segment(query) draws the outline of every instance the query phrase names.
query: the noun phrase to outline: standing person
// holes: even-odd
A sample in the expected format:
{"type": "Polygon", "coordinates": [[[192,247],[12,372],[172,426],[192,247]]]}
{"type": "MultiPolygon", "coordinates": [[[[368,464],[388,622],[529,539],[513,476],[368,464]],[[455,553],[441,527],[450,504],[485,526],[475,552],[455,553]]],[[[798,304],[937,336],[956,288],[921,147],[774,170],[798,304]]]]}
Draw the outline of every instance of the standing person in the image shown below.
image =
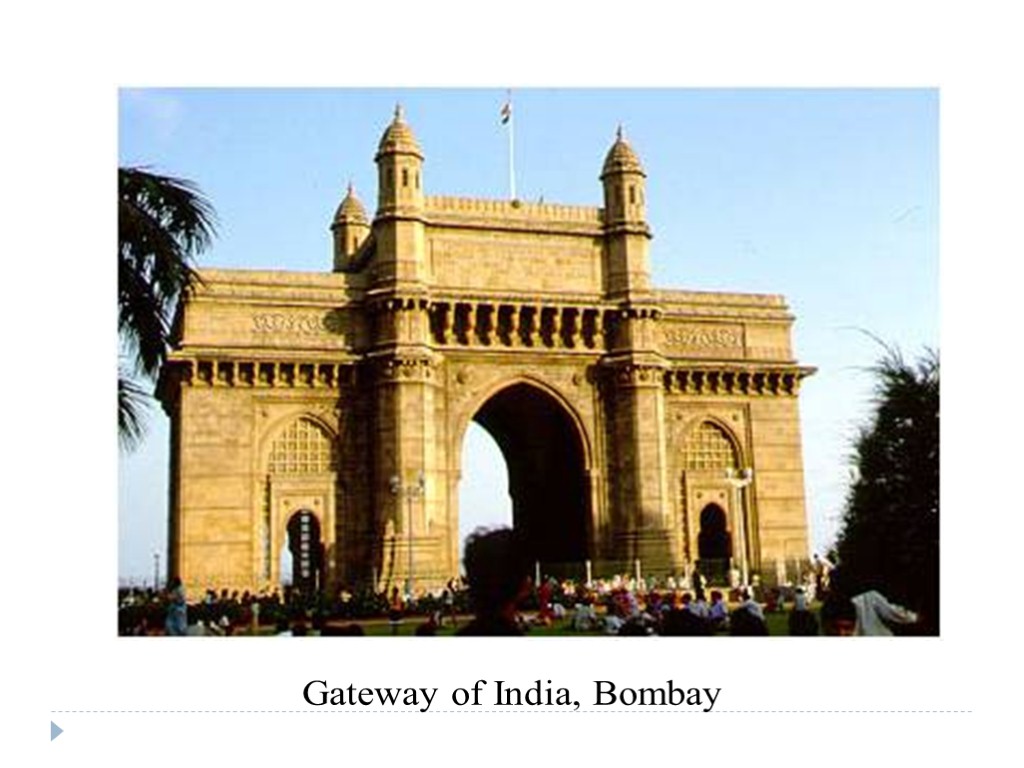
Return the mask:
{"type": "Polygon", "coordinates": [[[701,601],[705,600],[705,588],[707,580],[697,567],[694,567],[692,575],[692,588],[696,599],[701,601]]]}
{"type": "Polygon", "coordinates": [[[448,582],[443,594],[443,599],[445,615],[450,618],[453,627],[457,627],[457,616],[455,604],[455,598],[456,586],[454,580],[450,579],[448,582]]]}
{"type": "Polygon", "coordinates": [[[815,584],[815,595],[822,596],[828,590],[830,583],[830,573],[833,567],[831,563],[826,559],[815,554],[813,558],[813,568],[815,584]]]}
{"type": "Polygon", "coordinates": [[[818,622],[815,616],[809,609],[808,602],[803,587],[797,587],[794,596],[794,606],[788,617],[788,627],[790,635],[799,636],[816,636],[818,632],[818,622]]]}
{"type": "Polygon", "coordinates": [[[517,616],[517,605],[531,590],[530,562],[520,537],[511,529],[501,528],[493,530],[479,529],[470,535],[466,542],[463,559],[471,604],[476,617],[469,624],[458,631],[457,635],[523,635],[517,616]]]}
{"type": "Polygon", "coordinates": [[[553,616],[552,601],[554,590],[553,578],[545,577],[538,589],[537,594],[539,606],[539,612],[538,621],[546,626],[551,624],[553,616]]]}
{"type": "Polygon", "coordinates": [[[392,635],[398,635],[400,625],[401,627],[404,610],[404,603],[398,587],[394,586],[392,589],[389,604],[389,622],[392,631],[392,635]]]}
{"type": "Polygon", "coordinates": [[[185,590],[180,577],[174,576],[167,585],[168,604],[165,625],[166,634],[172,636],[183,636],[187,634],[187,606],[185,590]]]}
{"type": "Polygon", "coordinates": [[[735,590],[740,588],[741,576],[740,569],[735,565],[730,566],[728,573],[729,583],[730,589],[735,590]]]}

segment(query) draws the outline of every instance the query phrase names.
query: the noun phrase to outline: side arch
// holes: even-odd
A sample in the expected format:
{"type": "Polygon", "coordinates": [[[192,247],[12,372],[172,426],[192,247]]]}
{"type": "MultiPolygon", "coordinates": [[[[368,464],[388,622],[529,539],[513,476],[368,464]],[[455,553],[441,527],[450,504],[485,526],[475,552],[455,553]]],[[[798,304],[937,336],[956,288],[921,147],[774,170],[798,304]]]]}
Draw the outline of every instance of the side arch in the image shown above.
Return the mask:
{"type": "Polygon", "coordinates": [[[741,544],[736,540],[737,532],[745,527],[739,517],[749,515],[744,500],[739,498],[726,479],[726,472],[749,465],[749,453],[733,425],[716,414],[704,412],[689,420],[678,433],[679,439],[674,455],[675,476],[678,480],[679,515],[676,526],[682,559],[688,564],[701,563],[701,569],[712,568],[713,572],[704,574],[719,580],[725,577],[730,561],[740,552],[741,544]],[[722,517],[716,516],[716,525],[709,526],[709,519],[702,519],[710,504],[724,512],[722,517]],[[728,545],[722,538],[723,534],[728,537],[728,545]]]}
{"type": "Polygon", "coordinates": [[[683,430],[679,441],[680,451],[679,464],[681,469],[712,469],[725,468],[725,464],[716,464],[712,462],[706,467],[693,466],[695,457],[687,456],[691,451],[700,450],[700,438],[702,429],[706,433],[712,429],[723,437],[731,449],[732,457],[729,465],[733,468],[738,468],[746,465],[747,455],[742,440],[740,440],[733,427],[723,419],[713,414],[704,414],[690,421],[683,430]]]}
{"type": "Polygon", "coordinates": [[[294,411],[280,416],[264,429],[258,445],[259,455],[259,471],[265,474],[268,470],[270,453],[275,441],[282,437],[287,429],[300,422],[305,422],[314,426],[320,430],[329,441],[334,452],[334,460],[336,469],[339,434],[336,428],[319,414],[305,409],[294,411]]]}
{"type": "Polygon", "coordinates": [[[319,415],[304,409],[284,414],[266,429],[259,444],[260,507],[258,513],[257,561],[260,580],[269,585],[281,584],[283,574],[280,570],[282,552],[289,544],[289,526],[297,513],[305,512],[315,518],[319,531],[319,562],[323,570],[314,582],[318,590],[333,580],[336,537],[337,481],[340,457],[337,431],[319,415]]]}

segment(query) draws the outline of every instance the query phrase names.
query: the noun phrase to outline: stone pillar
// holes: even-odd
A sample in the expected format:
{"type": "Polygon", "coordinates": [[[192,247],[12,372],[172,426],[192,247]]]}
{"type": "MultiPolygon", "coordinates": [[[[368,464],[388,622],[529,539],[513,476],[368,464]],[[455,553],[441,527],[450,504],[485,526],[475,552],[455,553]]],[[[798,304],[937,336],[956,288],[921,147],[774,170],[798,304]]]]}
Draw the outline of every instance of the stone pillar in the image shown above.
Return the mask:
{"type": "Polygon", "coordinates": [[[669,528],[671,519],[667,483],[665,423],[665,408],[662,382],[664,367],[654,363],[627,362],[613,367],[615,413],[611,420],[617,467],[615,502],[619,508],[616,512],[617,559],[642,560],[646,571],[658,571],[670,567],[672,562],[669,528]]]}
{"type": "Polygon", "coordinates": [[[436,361],[428,354],[415,355],[405,352],[381,358],[377,363],[376,389],[377,433],[374,488],[378,557],[383,580],[401,588],[409,578],[410,546],[412,551],[413,580],[417,591],[430,588],[454,574],[447,545],[447,521],[443,513],[448,493],[444,458],[439,454],[436,430],[436,361]]]}

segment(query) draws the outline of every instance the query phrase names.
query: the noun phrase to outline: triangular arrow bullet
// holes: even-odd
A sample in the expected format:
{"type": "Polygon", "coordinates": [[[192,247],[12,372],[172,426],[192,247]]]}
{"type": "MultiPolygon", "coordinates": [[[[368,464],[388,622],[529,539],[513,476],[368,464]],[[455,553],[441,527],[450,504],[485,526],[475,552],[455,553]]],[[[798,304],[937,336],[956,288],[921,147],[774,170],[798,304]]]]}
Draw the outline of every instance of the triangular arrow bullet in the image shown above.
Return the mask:
{"type": "Polygon", "coordinates": [[[58,726],[51,720],[51,732],[50,730],[51,737],[51,741],[58,737],[62,732],[63,734],[63,729],[58,726]]]}

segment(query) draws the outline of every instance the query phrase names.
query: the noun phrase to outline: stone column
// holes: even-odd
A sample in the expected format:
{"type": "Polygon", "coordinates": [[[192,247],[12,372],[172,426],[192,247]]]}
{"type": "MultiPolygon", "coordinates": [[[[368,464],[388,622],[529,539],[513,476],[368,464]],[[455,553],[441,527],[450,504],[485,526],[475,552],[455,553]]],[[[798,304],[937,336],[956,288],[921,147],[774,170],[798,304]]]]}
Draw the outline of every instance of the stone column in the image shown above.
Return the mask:
{"type": "Polygon", "coordinates": [[[436,586],[441,575],[447,575],[450,568],[445,526],[441,506],[446,498],[444,462],[438,451],[438,438],[435,425],[436,362],[427,354],[404,351],[379,360],[377,366],[376,467],[374,490],[380,567],[386,581],[401,588],[409,579],[410,560],[413,568],[413,581],[418,592],[436,586]],[[421,475],[423,479],[422,491],[410,495],[409,488],[418,485],[421,475]]]}

